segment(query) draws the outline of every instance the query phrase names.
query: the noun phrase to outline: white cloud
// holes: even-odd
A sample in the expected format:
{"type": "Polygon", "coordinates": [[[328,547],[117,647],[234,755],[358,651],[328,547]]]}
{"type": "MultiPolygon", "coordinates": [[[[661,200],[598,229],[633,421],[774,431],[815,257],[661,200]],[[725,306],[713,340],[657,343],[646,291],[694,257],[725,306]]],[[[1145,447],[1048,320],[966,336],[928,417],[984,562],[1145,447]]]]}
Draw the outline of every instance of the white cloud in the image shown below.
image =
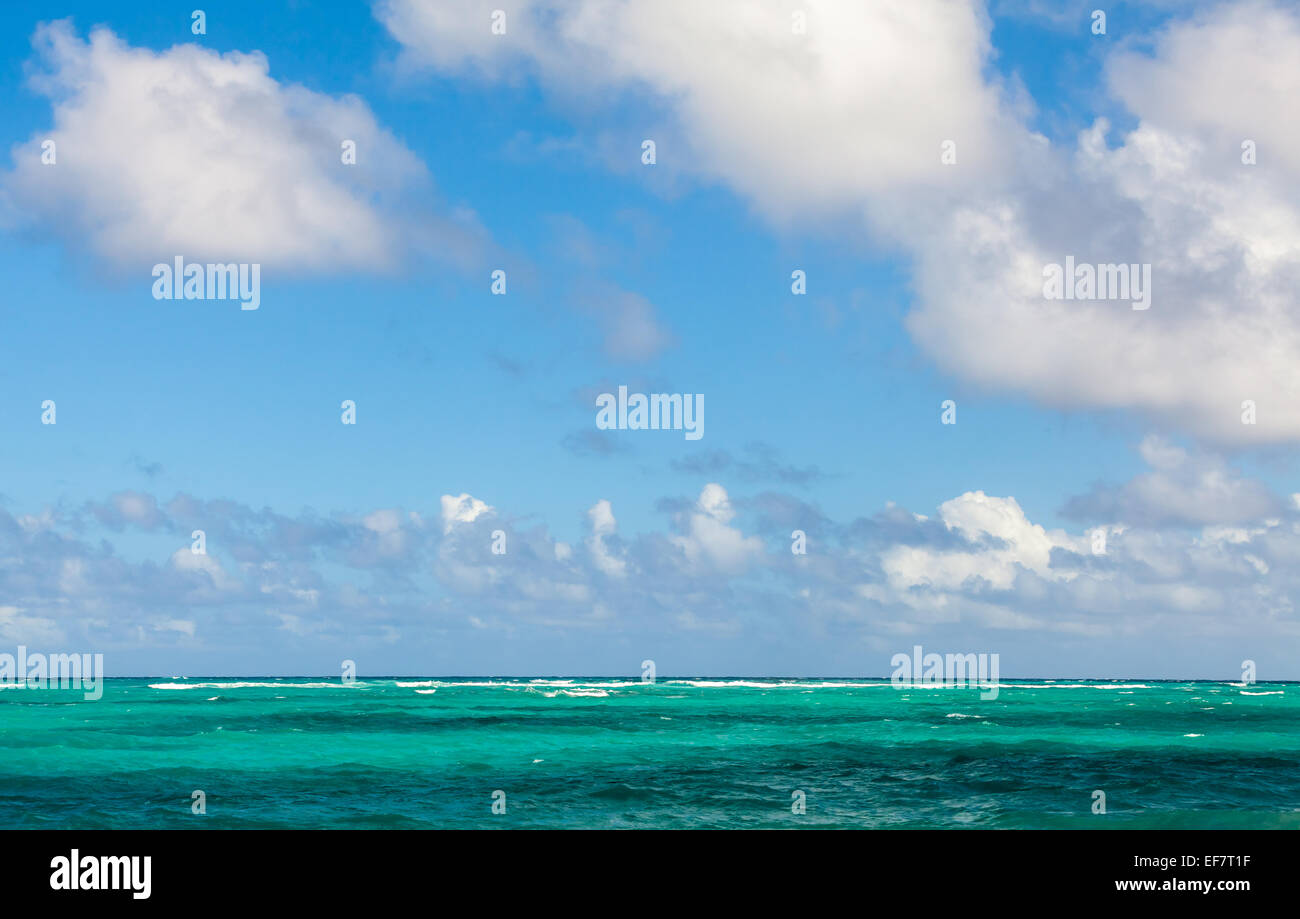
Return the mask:
{"type": "Polygon", "coordinates": [[[0,606],[0,637],[5,643],[26,644],[35,646],[59,644],[64,640],[64,631],[57,623],[48,618],[25,615],[21,609],[15,606],[0,606]]]}
{"type": "Polygon", "coordinates": [[[1300,441],[1300,312],[1296,311],[1300,263],[1300,206],[1297,202],[1299,131],[1287,112],[1300,84],[1300,17],[1265,4],[1249,3],[1220,9],[1172,26],[1156,40],[1153,56],[1120,54],[1107,65],[1109,87],[1139,120],[1133,131],[1114,139],[1104,118],[1081,134],[1072,159],[1035,161],[1024,181],[962,200],[951,218],[918,246],[918,307],[907,320],[912,334],[945,369],[994,388],[1023,392],[1046,404],[1075,408],[1132,409],[1204,439],[1229,445],[1300,441]],[[1071,254],[1080,262],[1151,264],[1151,306],[1142,312],[1121,301],[1048,301],[1042,295],[1042,268],[1071,254]],[[1250,138],[1265,152],[1256,166],[1243,165],[1241,143],[1250,138]],[[1242,424],[1243,401],[1255,401],[1257,424],[1242,424]]]}
{"type": "Polygon", "coordinates": [[[625,560],[615,555],[608,546],[606,539],[616,533],[617,525],[610,502],[605,499],[601,499],[587,511],[592,533],[589,542],[589,548],[593,562],[599,570],[612,577],[624,577],[627,572],[627,564],[625,560]]]}
{"type": "MultiPolygon", "coordinates": [[[[1300,511],[1286,506],[1274,516],[1192,529],[1151,522],[1109,527],[1104,554],[1093,555],[1088,533],[1051,530],[1034,521],[1014,498],[972,491],[947,501],[928,519],[893,506],[867,518],[832,520],[806,505],[791,505],[792,520],[764,521],[771,496],[752,499],[759,536],[744,532],[738,507],[724,486],[710,482],[668,528],[621,537],[611,505],[601,500],[588,509],[588,551],[566,551],[543,527],[509,532],[509,554],[493,555],[489,532],[500,523],[468,495],[447,498],[455,529],[405,528],[409,551],[382,563],[353,548],[405,519],[395,512],[288,518],[226,502],[204,502],[182,495],[163,506],[163,531],[188,533],[190,513],[201,513],[210,523],[209,544],[224,544],[241,563],[227,574],[214,558],[181,549],[164,565],[120,553],[139,551],[138,534],[154,532],[147,520],[127,520],[119,530],[97,520],[97,503],[51,512],[51,526],[31,531],[0,510],[0,591],[14,600],[0,611],[0,639],[31,644],[66,627],[85,641],[169,631],[244,643],[258,648],[291,635],[376,640],[398,629],[404,640],[478,626],[542,642],[581,628],[593,635],[628,629],[654,641],[704,632],[822,641],[827,655],[846,642],[895,642],[901,635],[974,642],[982,629],[996,631],[1001,650],[1024,634],[1023,650],[1044,655],[1053,635],[1087,638],[1094,652],[1132,649],[1131,665],[1166,661],[1173,641],[1217,673],[1223,654],[1273,654],[1290,661],[1300,635],[1300,511]],[[792,556],[787,534],[803,520],[815,536],[807,556],[792,556]],[[270,637],[254,623],[267,618],[283,628],[270,637]]],[[[1195,464],[1195,456],[1151,443],[1153,473],[1195,464]]]]}
{"type": "Polygon", "coordinates": [[[409,541],[406,526],[408,522],[416,526],[419,525],[416,515],[403,516],[398,509],[381,509],[364,516],[361,521],[363,527],[375,536],[374,544],[379,556],[389,558],[401,557],[407,550],[409,541]]]}
{"type": "Polygon", "coordinates": [[[1118,488],[1098,486],[1088,494],[1071,500],[1066,509],[1071,516],[1123,523],[1139,523],[1149,525],[1220,525],[1259,520],[1284,511],[1284,503],[1260,481],[1246,477],[1235,471],[1219,456],[1202,452],[1190,452],[1159,437],[1149,436],[1139,445],[1139,452],[1151,469],[1118,488]]]}
{"type": "Polygon", "coordinates": [[[383,269],[399,263],[415,235],[417,246],[457,246],[454,220],[433,216],[418,227],[397,215],[396,202],[429,189],[423,164],[382,126],[362,100],[354,96],[333,97],[274,80],[262,53],[221,53],[189,43],[158,52],[129,46],[102,26],[83,41],[66,20],[38,27],[34,40],[40,67],[30,83],[52,101],[54,126],[13,149],[14,171],[0,175],[0,200],[6,220],[29,222],[82,243],[111,263],[135,267],[173,259],[242,261],[291,270],[334,269],[383,269]],[[341,164],[341,144],[346,138],[357,143],[357,165],[341,164]],[[41,142],[55,140],[57,164],[41,164],[41,142]]]}
{"type": "Polygon", "coordinates": [[[940,516],[946,527],[973,543],[986,542],[990,536],[997,543],[977,550],[949,550],[907,545],[893,547],[882,553],[881,564],[891,587],[902,590],[921,585],[950,590],[960,588],[973,578],[984,579],[995,589],[1004,590],[1011,588],[1022,568],[1045,576],[1072,577],[1070,572],[1053,573],[1050,569],[1051,552],[1054,546],[1082,551],[1082,541],[1071,538],[1059,531],[1049,533],[1040,525],[1030,523],[1016,499],[989,496],[980,491],[966,493],[940,505],[940,516]]]}
{"type": "Polygon", "coordinates": [[[663,145],[658,169],[678,169],[730,185],[777,225],[852,213],[880,240],[912,257],[917,302],[906,323],[915,340],[949,373],[1059,407],[1132,410],[1214,442],[1250,444],[1300,440],[1300,207],[1300,125],[1289,115],[1300,87],[1300,13],[1260,1],[1226,5],[1173,24],[1157,38],[1152,56],[1119,51],[1106,66],[1110,90],[1138,119],[1114,149],[1102,119],[1071,148],[1057,149],[1028,127],[1029,106],[1013,86],[992,79],[990,24],[979,2],[808,0],[808,34],[794,36],[786,4],[533,0],[512,7],[508,36],[492,36],[485,25],[492,3],[387,0],[376,11],[414,63],[495,80],[531,74],[565,100],[645,92],[668,113],[676,136],[663,145]],[[1124,301],[1048,301],[1042,294],[1042,267],[1070,256],[1087,263],[1151,263],[1151,308],[1135,311],[1124,301]],[[1240,143],[1249,137],[1259,144],[1259,165],[1242,166],[1240,143]],[[957,144],[957,165],[940,165],[940,143],[957,144]],[[1258,424],[1241,423],[1244,400],[1256,402],[1258,424]]]}
{"type": "Polygon", "coordinates": [[[444,533],[450,533],[457,524],[464,523],[471,523],[481,516],[494,512],[494,508],[465,492],[457,496],[445,495],[441,496],[441,514],[444,525],[444,533]]]}
{"type": "Polygon", "coordinates": [[[190,547],[175,550],[170,559],[171,567],[177,571],[189,573],[196,572],[205,573],[211,580],[213,587],[223,591],[238,591],[241,584],[226,572],[217,559],[207,554],[194,553],[190,547]]]}
{"type": "Polygon", "coordinates": [[[196,625],[193,620],[173,619],[168,619],[156,623],[154,627],[155,631],[171,631],[186,635],[191,638],[195,637],[196,631],[196,625]]]}
{"type": "Polygon", "coordinates": [[[617,360],[644,361],[655,357],[674,342],[673,336],[663,325],[653,305],[641,295],[606,287],[601,296],[591,304],[590,311],[595,314],[604,332],[604,349],[609,356],[617,360]]]}
{"type": "Polygon", "coordinates": [[[644,88],[670,103],[680,133],[677,160],[710,178],[722,179],[751,197],[769,217],[859,210],[865,198],[909,186],[943,184],[951,177],[939,168],[940,143],[958,138],[967,174],[1004,171],[1002,133],[1013,129],[997,90],[980,77],[990,51],[987,21],[978,5],[907,0],[868,3],[811,0],[796,7],[807,13],[807,34],[793,33],[791,4],[727,0],[701,4],[688,0],[639,3],[610,0],[526,0],[511,6],[506,36],[493,36],[487,26],[496,3],[479,0],[384,0],[375,13],[406,50],[409,63],[507,80],[527,71],[565,92],[587,95],[644,88]]]}
{"type": "Polygon", "coordinates": [[[738,574],[764,554],[762,540],[756,536],[745,536],[741,531],[728,525],[734,514],[727,492],[720,484],[709,483],[702,490],[694,509],[684,515],[683,524],[684,534],[671,537],[670,541],[683,552],[689,565],[696,570],[712,569],[731,574],[738,574]]]}

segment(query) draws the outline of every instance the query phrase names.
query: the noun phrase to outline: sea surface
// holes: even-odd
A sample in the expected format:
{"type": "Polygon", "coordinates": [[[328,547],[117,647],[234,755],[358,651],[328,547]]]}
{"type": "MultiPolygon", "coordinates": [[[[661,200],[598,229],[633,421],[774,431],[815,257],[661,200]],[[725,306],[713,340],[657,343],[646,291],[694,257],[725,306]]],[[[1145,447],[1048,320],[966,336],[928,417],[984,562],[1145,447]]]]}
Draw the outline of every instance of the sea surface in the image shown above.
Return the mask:
{"type": "Polygon", "coordinates": [[[975,688],[893,687],[888,680],[621,679],[365,678],[346,686],[335,678],[108,679],[102,700],[86,702],[79,691],[6,687],[0,691],[0,826],[54,828],[1272,828],[1300,829],[1300,684],[1128,681],[1006,681],[990,701],[975,688]],[[204,792],[206,814],[195,814],[195,790],[204,792]],[[1105,814],[1095,813],[1098,791],[1105,792],[1105,814]]]}

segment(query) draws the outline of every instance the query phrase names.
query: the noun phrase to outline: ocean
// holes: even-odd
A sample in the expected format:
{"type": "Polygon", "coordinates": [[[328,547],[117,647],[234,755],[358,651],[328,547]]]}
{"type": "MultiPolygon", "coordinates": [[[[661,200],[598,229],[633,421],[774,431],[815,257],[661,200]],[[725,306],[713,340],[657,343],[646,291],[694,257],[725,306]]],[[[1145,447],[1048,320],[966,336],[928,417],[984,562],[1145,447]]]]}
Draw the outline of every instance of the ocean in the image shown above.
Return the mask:
{"type": "Polygon", "coordinates": [[[894,688],[887,679],[693,679],[361,678],[346,686],[337,678],[107,679],[102,700],[86,702],[79,691],[8,687],[0,691],[0,825],[10,828],[1052,828],[1300,828],[1300,683],[1005,680],[996,699],[982,699],[978,688],[894,688]]]}

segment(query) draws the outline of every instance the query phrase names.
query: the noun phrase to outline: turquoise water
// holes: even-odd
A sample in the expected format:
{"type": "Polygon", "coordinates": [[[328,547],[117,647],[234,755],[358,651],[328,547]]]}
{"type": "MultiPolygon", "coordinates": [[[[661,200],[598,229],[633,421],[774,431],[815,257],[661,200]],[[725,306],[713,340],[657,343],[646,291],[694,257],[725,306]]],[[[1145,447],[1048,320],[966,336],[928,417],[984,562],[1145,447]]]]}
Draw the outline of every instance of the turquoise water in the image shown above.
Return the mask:
{"type": "Polygon", "coordinates": [[[1300,828],[1300,684],[1121,681],[1007,681],[996,700],[982,700],[977,689],[935,688],[896,689],[886,680],[632,680],[363,679],[349,686],[313,678],[109,679],[101,701],[83,701],[80,692],[9,687],[0,692],[0,824],[7,827],[134,828],[705,827],[1300,828]],[[191,813],[192,791],[205,791],[207,815],[191,813]],[[1106,792],[1107,814],[1092,814],[1094,789],[1106,792]],[[506,814],[491,813],[496,790],[504,791],[506,814]],[[791,813],[796,790],[804,792],[806,814],[791,813]]]}

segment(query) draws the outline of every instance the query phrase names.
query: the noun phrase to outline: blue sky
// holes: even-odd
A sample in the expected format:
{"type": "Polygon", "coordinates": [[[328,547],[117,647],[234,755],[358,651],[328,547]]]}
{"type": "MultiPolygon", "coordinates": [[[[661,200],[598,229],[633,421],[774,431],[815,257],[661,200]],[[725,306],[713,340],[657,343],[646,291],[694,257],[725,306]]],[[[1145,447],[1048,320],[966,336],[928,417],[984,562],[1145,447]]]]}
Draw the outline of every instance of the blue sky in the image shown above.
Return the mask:
{"type": "MultiPolygon", "coordinates": [[[[1264,270],[1245,257],[1170,284],[1127,358],[1110,344],[1115,313],[1029,326],[987,310],[987,345],[958,330],[987,294],[970,281],[992,257],[948,216],[1025,212],[1017,253],[1064,252],[1055,241],[1074,233],[1080,258],[1179,265],[1206,244],[1164,230],[1188,178],[1150,151],[1147,134],[1202,149],[1232,130],[1220,99],[1178,106],[1143,97],[1144,85],[1195,86],[1179,68],[1202,43],[1240,69],[1232,36],[1255,27],[1287,42],[1296,17],[1263,5],[1110,8],[1107,35],[1092,35],[1087,10],[1047,15],[1030,3],[918,10],[942,23],[892,96],[925,82],[929,61],[973,60],[969,70],[935,78],[952,92],[894,107],[891,92],[817,85],[852,59],[842,43],[815,44],[843,8],[814,2],[812,75],[766,113],[752,100],[729,106],[721,60],[764,60],[742,28],[661,25],[664,33],[607,12],[588,29],[556,26],[550,4],[234,3],[206,7],[207,34],[191,34],[189,13],[118,4],[38,3],[0,10],[4,127],[0,266],[8,291],[0,379],[0,513],[4,513],[0,632],[13,645],[103,649],[113,673],[333,673],[349,657],[366,673],[635,673],[646,657],[663,673],[872,675],[899,649],[999,650],[1007,675],[1232,677],[1252,657],[1264,676],[1296,678],[1297,631],[1287,567],[1295,534],[1293,406],[1246,433],[1210,418],[1214,395],[1169,395],[1189,362],[1158,348],[1193,315],[1225,329],[1278,321],[1272,293],[1297,263],[1287,214],[1262,231],[1282,254],[1264,270]],[[150,265],[188,255],[262,264],[261,309],[220,301],[154,301],[150,265]],[[593,394],[617,388],[705,395],[706,433],[595,430],[593,394]],[[883,139],[927,137],[959,118],[981,153],[953,187],[939,178],[937,145],[897,157],[883,139]],[[1170,371],[1129,387],[1071,378],[1073,360],[1120,380],[1127,360],[1170,371]],[[768,119],[804,136],[785,156],[746,139],[768,119]],[[313,206],[291,216],[255,205],[284,189],[313,206]],[[1095,163],[1076,156],[1098,117],[1111,124],[1095,163]],[[206,529],[210,562],[177,559],[194,527],[206,529]],[[1116,527],[1103,562],[1080,549],[1095,526],[1116,527]],[[337,138],[366,130],[355,168],[339,164],[337,138]],[[444,497],[484,505],[470,520],[448,519],[444,497]],[[232,73],[258,80],[255,101],[229,95],[232,73]],[[511,25],[494,47],[486,19],[501,4],[511,25]],[[866,144],[816,164],[806,156],[862,137],[866,144]],[[604,500],[617,521],[602,537],[593,509],[604,500]],[[810,533],[809,556],[790,555],[793,528],[810,533]],[[1050,340],[1063,357],[1016,361],[1050,340]],[[656,165],[639,161],[644,137],[659,139],[656,165]],[[39,164],[45,137],[58,139],[58,163],[39,164]],[[489,293],[491,270],[507,271],[507,295],[489,293]],[[341,400],[356,400],[357,425],[340,424],[341,400]],[[489,554],[489,533],[508,533],[506,555],[489,554]],[[943,400],[958,402],[958,424],[939,423],[943,400]],[[808,294],[791,294],[791,270],[807,272],[808,294]],[[57,425],[40,423],[45,399],[57,402],[57,425]],[[110,105],[140,118],[97,118],[110,105]]],[[[1254,368],[1250,341],[1225,358],[1271,406],[1293,391],[1288,324],[1265,335],[1285,350],[1254,368]]],[[[1295,191],[1295,164],[1276,156],[1261,181],[1295,191]]],[[[914,40],[853,20],[864,42],[914,40]]],[[[1234,215],[1225,208],[1195,216],[1218,234],[1234,215]]],[[[1261,240],[1244,230],[1224,251],[1251,251],[1261,240]]],[[[1239,181],[1205,166],[1206,188],[1239,181]]],[[[797,4],[754,5],[783,20],[797,4]]]]}

